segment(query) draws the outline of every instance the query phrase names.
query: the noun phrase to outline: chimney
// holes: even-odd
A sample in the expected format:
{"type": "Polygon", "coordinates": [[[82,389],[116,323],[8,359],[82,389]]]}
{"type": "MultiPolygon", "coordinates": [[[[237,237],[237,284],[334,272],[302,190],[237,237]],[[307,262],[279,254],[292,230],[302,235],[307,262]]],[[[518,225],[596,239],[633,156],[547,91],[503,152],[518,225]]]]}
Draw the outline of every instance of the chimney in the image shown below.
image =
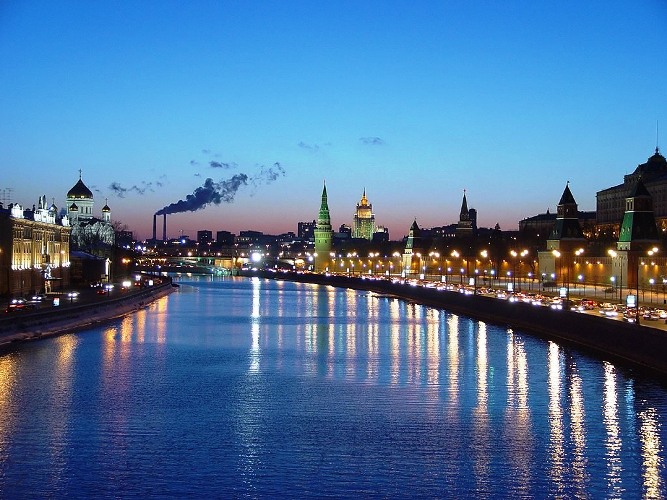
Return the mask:
{"type": "Polygon", "coordinates": [[[156,222],[157,214],[154,214],[153,221],[153,228],[152,237],[153,241],[156,241],[156,228],[157,220],[156,222]]]}
{"type": "Polygon", "coordinates": [[[163,241],[167,241],[167,233],[166,216],[168,214],[164,213],[163,226],[163,241]]]}

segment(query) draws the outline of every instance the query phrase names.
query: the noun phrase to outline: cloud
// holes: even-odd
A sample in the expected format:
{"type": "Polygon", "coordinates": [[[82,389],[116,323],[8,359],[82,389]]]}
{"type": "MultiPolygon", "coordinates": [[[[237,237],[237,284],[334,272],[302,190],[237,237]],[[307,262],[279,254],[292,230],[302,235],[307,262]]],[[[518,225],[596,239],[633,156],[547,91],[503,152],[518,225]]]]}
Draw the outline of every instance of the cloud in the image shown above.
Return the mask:
{"type": "MultiPolygon", "coordinates": [[[[134,185],[128,188],[123,187],[120,183],[114,181],[110,184],[109,188],[116,196],[120,198],[124,198],[127,193],[133,192],[142,195],[147,191],[155,192],[152,188],[153,183],[144,181],[141,182],[141,187],[134,185]]],[[[162,185],[160,182],[160,186],[162,185]]]]}
{"type": "Polygon", "coordinates": [[[319,151],[320,147],[319,145],[315,144],[309,144],[302,141],[298,143],[298,147],[311,152],[315,152],[319,151]]]}
{"type": "Polygon", "coordinates": [[[363,144],[368,145],[383,145],[384,143],[383,139],[382,139],[378,137],[362,137],[359,139],[363,144]]]}
{"type": "Polygon", "coordinates": [[[276,180],[280,177],[285,175],[285,170],[279,162],[275,162],[275,163],[268,167],[261,165],[259,171],[256,175],[251,178],[251,183],[256,186],[262,184],[268,184],[276,180]]]}
{"type": "Polygon", "coordinates": [[[214,161],[210,161],[208,165],[212,168],[219,168],[226,169],[235,168],[239,166],[235,163],[233,162],[230,163],[214,161]]]}
{"type": "Polygon", "coordinates": [[[190,165],[194,166],[198,166],[200,164],[199,162],[195,160],[191,160],[190,163],[190,165]]]}

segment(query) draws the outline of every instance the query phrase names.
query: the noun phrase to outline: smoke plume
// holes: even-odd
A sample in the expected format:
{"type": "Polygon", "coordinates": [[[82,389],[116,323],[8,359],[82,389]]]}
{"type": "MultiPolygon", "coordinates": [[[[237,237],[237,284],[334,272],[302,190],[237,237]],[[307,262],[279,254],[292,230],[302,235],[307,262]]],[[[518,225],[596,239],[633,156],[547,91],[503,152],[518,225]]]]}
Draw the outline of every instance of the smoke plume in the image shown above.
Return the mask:
{"type": "Polygon", "coordinates": [[[156,215],[160,215],[200,210],[212,203],[218,205],[223,202],[228,203],[232,202],[239,188],[243,185],[247,185],[248,177],[246,174],[236,174],[230,178],[219,182],[214,182],[211,178],[207,178],[202,186],[195,189],[193,193],[186,196],[185,200],[180,200],[165,207],[157,212],[156,215]]]}

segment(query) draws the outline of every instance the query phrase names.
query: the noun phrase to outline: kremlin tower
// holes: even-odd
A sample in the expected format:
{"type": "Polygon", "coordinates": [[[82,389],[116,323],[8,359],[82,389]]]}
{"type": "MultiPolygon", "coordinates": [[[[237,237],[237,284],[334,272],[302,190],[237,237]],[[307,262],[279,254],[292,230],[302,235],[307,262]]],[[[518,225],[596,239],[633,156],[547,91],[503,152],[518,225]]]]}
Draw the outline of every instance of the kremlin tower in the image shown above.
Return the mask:
{"type": "Polygon", "coordinates": [[[327,198],[326,184],[324,184],[321,199],[321,204],[315,229],[314,228],[315,250],[316,254],[315,261],[315,271],[321,272],[327,270],[333,241],[333,235],[327,198]]]}

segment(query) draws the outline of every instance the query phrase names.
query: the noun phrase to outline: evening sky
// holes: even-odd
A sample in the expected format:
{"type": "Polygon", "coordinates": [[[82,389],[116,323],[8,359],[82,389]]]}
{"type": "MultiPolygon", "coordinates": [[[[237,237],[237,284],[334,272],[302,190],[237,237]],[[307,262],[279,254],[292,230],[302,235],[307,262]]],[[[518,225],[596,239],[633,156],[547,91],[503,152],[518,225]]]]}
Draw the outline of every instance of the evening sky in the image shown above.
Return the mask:
{"type": "Polygon", "coordinates": [[[113,218],[122,221],[139,237],[149,237],[153,213],[192,194],[210,178],[217,183],[245,173],[248,177],[231,199],[192,213],[170,215],[169,233],[252,229],[274,234],[296,230],[297,222],[317,218],[323,181],[327,183],[332,225],[349,224],[365,187],[379,224],[388,226],[393,240],[406,234],[414,218],[425,227],[456,223],[464,188],[469,206],[478,209],[478,225],[515,230],[520,219],[555,208],[567,180],[581,210],[595,210],[595,192],[622,182],[623,176],[648,158],[667,133],[656,133],[657,123],[667,132],[667,2],[661,0],[561,2],[289,1],[94,1],[4,1],[0,5],[0,156],[4,199],[30,206],[43,194],[60,206],[80,173],[95,195],[97,212],[108,198],[113,218]]]}

